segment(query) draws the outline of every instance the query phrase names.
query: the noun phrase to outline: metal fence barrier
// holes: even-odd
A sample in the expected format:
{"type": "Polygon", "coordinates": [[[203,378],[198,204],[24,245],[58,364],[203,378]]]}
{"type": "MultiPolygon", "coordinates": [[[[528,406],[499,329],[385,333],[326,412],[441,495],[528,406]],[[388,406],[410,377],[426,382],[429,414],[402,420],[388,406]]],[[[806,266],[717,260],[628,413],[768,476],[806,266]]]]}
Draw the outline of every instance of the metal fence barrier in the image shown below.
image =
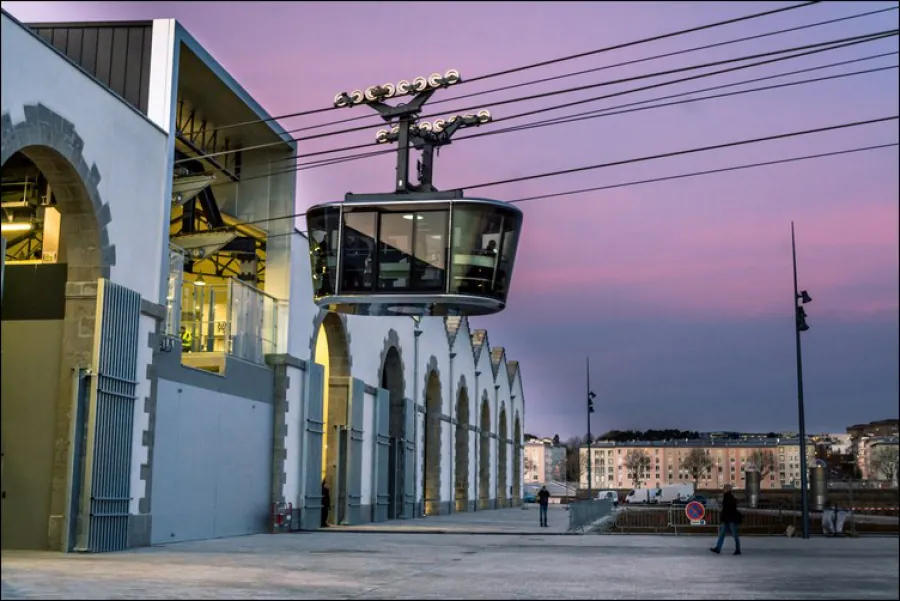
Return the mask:
{"type": "Polygon", "coordinates": [[[604,500],[590,500],[574,502],[568,505],[569,515],[569,526],[567,532],[571,533],[578,532],[583,533],[585,527],[611,514],[613,505],[611,501],[603,499],[604,500]]]}

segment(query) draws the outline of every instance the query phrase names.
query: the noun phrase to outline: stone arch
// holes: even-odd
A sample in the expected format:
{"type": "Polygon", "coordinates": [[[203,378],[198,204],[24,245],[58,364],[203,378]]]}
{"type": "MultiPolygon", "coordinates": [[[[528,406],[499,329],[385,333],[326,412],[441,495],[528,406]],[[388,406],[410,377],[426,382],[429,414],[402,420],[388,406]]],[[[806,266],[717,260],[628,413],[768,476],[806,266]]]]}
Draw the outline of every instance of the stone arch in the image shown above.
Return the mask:
{"type": "Polygon", "coordinates": [[[520,505],[522,502],[522,448],[521,444],[522,436],[522,432],[520,416],[518,411],[516,411],[514,419],[512,447],[513,451],[512,494],[512,500],[514,505],[520,505]]]}
{"type": "Polygon", "coordinates": [[[347,461],[346,453],[339,453],[340,431],[348,425],[348,404],[350,389],[351,362],[349,333],[346,327],[346,317],[333,312],[321,311],[315,321],[316,326],[312,344],[312,356],[315,362],[325,366],[322,417],[324,434],[322,439],[323,449],[321,466],[307,466],[307,469],[322,469],[323,480],[329,488],[332,506],[329,512],[328,522],[332,524],[341,523],[345,517],[343,513],[346,507],[346,496],[349,486],[349,471],[338,464],[347,461]],[[342,479],[337,476],[343,474],[342,479]]]}
{"type": "MultiPolygon", "coordinates": [[[[16,408],[18,398],[4,399],[4,414],[13,413],[22,420],[4,419],[4,423],[29,434],[28,445],[44,445],[46,461],[33,455],[24,459],[14,432],[3,428],[6,473],[29,473],[29,489],[41,498],[19,495],[33,513],[21,522],[37,526],[21,534],[30,539],[29,548],[61,550],[69,508],[67,501],[69,485],[66,463],[51,459],[70,455],[72,407],[72,371],[91,364],[94,344],[94,328],[97,312],[97,279],[109,277],[116,260],[115,246],[111,244],[108,229],[111,219],[110,207],[102,200],[98,187],[102,175],[96,164],[89,166],[83,155],[84,142],[72,123],[42,104],[23,106],[25,120],[13,125],[9,111],[0,115],[0,165],[5,173],[15,168],[38,169],[49,185],[48,200],[53,199],[60,214],[60,251],[57,262],[66,265],[66,283],[61,336],[50,343],[59,354],[59,372],[49,376],[57,383],[40,396],[46,404],[38,408],[30,400],[20,413],[16,408]],[[39,424],[31,424],[31,418],[44,420],[39,424]]],[[[48,361],[48,347],[43,347],[41,357],[22,357],[22,348],[16,352],[23,361],[48,361]]],[[[3,369],[4,377],[15,382],[18,371],[3,369]]],[[[4,546],[23,546],[11,543],[4,528],[4,546]]],[[[11,498],[4,501],[4,511],[19,509],[10,507],[11,498]]],[[[13,355],[12,349],[4,349],[4,358],[13,355]]],[[[47,292],[35,290],[46,298],[47,292]]],[[[5,488],[16,484],[6,481],[5,488]]]]}
{"type": "Polygon", "coordinates": [[[490,507],[490,468],[491,462],[490,427],[491,421],[489,400],[486,391],[482,397],[480,413],[480,421],[479,426],[480,430],[479,451],[479,480],[478,484],[479,496],[479,508],[486,509],[490,507]]]}
{"type": "Polygon", "coordinates": [[[505,403],[501,403],[499,411],[498,426],[498,449],[497,478],[497,502],[499,507],[505,507],[509,498],[508,481],[508,448],[509,442],[507,417],[507,413],[505,403]]]}
{"type": "Polygon", "coordinates": [[[389,435],[390,439],[388,489],[388,519],[396,519],[403,515],[405,471],[404,450],[406,438],[412,434],[406,432],[406,416],[405,395],[406,387],[404,362],[397,332],[391,329],[385,339],[380,358],[379,383],[383,389],[388,390],[390,400],[389,435]]]}
{"type": "Polygon", "coordinates": [[[454,498],[456,511],[469,511],[469,445],[470,403],[465,375],[461,375],[457,388],[457,400],[455,413],[456,417],[455,440],[455,475],[454,498]]]}
{"type": "MultiPolygon", "coordinates": [[[[352,367],[352,356],[349,351],[352,341],[352,336],[347,323],[347,315],[336,313],[323,308],[313,318],[312,334],[310,338],[310,357],[315,357],[319,333],[323,326],[329,331],[336,333],[341,332],[342,334],[336,342],[336,350],[342,356],[340,369],[350,375],[352,367]]],[[[329,347],[329,355],[333,352],[329,347]]]]}
{"type": "Polygon", "coordinates": [[[425,515],[439,515],[441,502],[441,476],[442,408],[443,404],[441,379],[436,357],[432,356],[426,369],[425,386],[423,394],[425,409],[423,480],[424,509],[425,515]]]}

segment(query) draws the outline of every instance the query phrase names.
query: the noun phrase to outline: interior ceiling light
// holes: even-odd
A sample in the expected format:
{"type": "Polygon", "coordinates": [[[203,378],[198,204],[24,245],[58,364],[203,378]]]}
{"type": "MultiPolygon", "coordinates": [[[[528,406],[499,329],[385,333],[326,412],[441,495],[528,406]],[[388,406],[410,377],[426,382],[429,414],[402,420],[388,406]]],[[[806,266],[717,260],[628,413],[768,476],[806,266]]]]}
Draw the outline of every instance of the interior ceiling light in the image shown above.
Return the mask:
{"type": "Polygon", "coordinates": [[[6,223],[2,223],[0,227],[1,232],[22,232],[31,231],[33,228],[33,224],[30,222],[8,222],[6,223]]]}
{"type": "Polygon", "coordinates": [[[207,284],[204,279],[202,274],[197,274],[197,278],[194,282],[195,287],[196,286],[204,286],[207,284]]]}

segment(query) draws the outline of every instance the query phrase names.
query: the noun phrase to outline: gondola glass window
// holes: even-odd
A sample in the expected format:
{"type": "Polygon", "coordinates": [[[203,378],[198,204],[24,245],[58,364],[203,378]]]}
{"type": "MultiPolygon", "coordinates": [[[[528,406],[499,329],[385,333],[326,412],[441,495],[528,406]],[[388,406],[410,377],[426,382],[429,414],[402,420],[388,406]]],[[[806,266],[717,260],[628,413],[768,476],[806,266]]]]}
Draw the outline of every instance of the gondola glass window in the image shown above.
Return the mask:
{"type": "Polygon", "coordinates": [[[313,290],[316,297],[331,295],[335,294],[335,276],[337,272],[337,252],[339,244],[340,207],[326,207],[319,211],[309,213],[307,217],[313,290]]]}
{"type": "Polygon", "coordinates": [[[409,202],[357,201],[319,205],[308,210],[307,217],[315,302],[337,312],[365,315],[484,315],[502,310],[505,306],[523,214],[517,209],[501,202],[483,199],[458,199],[409,202]]]}
{"type": "Polygon", "coordinates": [[[446,246],[448,210],[426,210],[420,211],[382,212],[379,246],[379,277],[378,288],[380,292],[437,292],[443,292],[446,267],[446,246]]]}
{"type": "Polygon", "coordinates": [[[458,205],[453,208],[453,246],[452,253],[453,265],[450,289],[451,294],[469,294],[492,297],[505,300],[508,290],[517,244],[517,236],[521,222],[521,216],[505,210],[493,210],[489,207],[458,205]]]}

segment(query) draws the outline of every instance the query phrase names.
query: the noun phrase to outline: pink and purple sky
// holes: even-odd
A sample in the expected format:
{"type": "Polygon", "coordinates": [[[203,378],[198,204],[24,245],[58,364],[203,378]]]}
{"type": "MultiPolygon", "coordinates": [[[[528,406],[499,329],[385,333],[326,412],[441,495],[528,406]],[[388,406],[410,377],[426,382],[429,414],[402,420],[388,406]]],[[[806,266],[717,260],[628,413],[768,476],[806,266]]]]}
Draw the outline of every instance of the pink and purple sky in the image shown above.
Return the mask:
{"type": "MultiPolygon", "coordinates": [[[[811,431],[841,431],[852,423],[898,416],[900,277],[898,151],[892,149],[523,203],[526,219],[508,308],[499,315],[471,320],[522,364],[527,403],[526,430],[542,436],[584,434],[584,358],[591,354],[593,389],[599,394],[592,430],[661,428],[762,431],[797,429],[790,239],[790,221],[796,221],[800,284],[815,300],[807,307],[811,329],[803,335],[807,427],[811,431]]],[[[2,7],[24,22],[177,18],[272,115],[330,106],[335,93],[454,68],[468,77],[789,5],[783,2],[508,2],[504,3],[382,2],[2,2],[2,7]]],[[[437,160],[435,184],[446,188],[886,116],[898,113],[898,70],[889,71],[454,143],[437,160]]],[[[477,190],[477,194],[501,200],[898,141],[897,121],[857,128],[477,190]]],[[[829,2],[703,32],[557,64],[437,93],[437,99],[888,7],[889,2],[829,2]]],[[[896,28],[899,13],[891,12],[471,99],[490,108],[491,101],[896,28]]],[[[304,171],[298,175],[298,210],[354,192],[389,191],[393,180],[392,155],[304,171]]],[[[550,117],[897,50],[897,37],[578,107],[550,117]]],[[[638,86],[637,82],[492,108],[494,118],[638,86]]],[[[371,130],[301,143],[302,153],[371,142],[378,123],[371,130]]],[[[287,129],[365,114],[363,107],[281,121],[287,129]]],[[[768,83],[896,65],[895,55],[768,83]]]]}

